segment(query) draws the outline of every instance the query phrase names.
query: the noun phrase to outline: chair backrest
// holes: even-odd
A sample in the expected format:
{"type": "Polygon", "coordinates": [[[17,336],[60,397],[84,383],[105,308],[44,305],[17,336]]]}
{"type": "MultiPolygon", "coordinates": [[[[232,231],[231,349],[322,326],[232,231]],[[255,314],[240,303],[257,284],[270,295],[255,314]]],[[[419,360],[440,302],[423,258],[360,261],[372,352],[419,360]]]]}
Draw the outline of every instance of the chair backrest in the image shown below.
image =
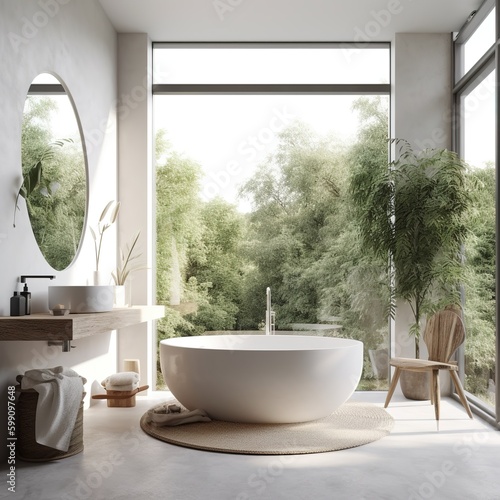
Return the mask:
{"type": "Polygon", "coordinates": [[[424,334],[424,342],[426,343],[429,354],[429,360],[448,363],[455,350],[463,343],[465,337],[465,330],[463,322],[458,310],[453,308],[447,308],[439,312],[428,318],[424,334]]]}

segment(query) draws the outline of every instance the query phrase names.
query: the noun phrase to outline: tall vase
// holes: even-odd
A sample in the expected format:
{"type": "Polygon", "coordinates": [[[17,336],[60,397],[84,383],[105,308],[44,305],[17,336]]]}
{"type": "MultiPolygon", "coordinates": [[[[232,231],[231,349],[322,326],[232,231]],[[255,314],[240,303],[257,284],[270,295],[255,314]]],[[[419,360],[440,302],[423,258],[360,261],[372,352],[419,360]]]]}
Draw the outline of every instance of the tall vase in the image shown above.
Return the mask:
{"type": "Polygon", "coordinates": [[[120,308],[121,307],[130,307],[132,304],[132,285],[130,277],[123,285],[114,285],[114,307],[120,308]]]}
{"type": "Polygon", "coordinates": [[[118,308],[123,307],[127,307],[131,304],[127,296],[127,289],[126,285],[115,285],[114,290],[114,306],[118,308]]]}
{"type": "Polygon", "coordinates": [[[94,271],[93,276],[93,284],[96,285],[109,285],[109,274],[102,271],[94,271]]]}

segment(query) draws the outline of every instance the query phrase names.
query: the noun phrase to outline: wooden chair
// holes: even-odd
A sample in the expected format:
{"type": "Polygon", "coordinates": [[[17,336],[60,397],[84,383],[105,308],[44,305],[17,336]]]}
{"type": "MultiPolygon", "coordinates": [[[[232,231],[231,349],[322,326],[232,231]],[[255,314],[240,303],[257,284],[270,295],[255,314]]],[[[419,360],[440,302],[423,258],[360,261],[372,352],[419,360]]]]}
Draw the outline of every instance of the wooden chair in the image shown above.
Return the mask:
{"type": "Polygon", "coordinates": [[[449,307],[435,314],[428,319],[423,338],[429,353],[429,360],[406,358],[394,358],[390,359],[390,365],[395,367],[395,371],[386,399],[384,407],[387,407],[391,399],[402,371],[431,372],[432,376],[431,385],[431,401],[434,405],[436,421],[440,419],[440,399],[439,370],[448,370],[454,383],[461,402],[470,418],[473,417],[458,375],[458,368],[457,363],[449,360],[465,338],[465,328],[461,317],[454,308],[449,307]]]}

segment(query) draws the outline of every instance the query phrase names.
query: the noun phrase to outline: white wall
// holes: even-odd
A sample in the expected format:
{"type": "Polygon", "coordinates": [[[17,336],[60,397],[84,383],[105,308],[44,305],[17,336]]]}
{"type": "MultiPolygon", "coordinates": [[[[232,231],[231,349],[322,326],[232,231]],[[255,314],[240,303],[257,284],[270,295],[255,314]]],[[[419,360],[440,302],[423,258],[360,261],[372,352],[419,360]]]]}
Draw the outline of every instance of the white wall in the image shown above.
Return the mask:
{"type": "MultiPolygon", "coordinates": [[[[23,107],[27,91],[33,78],[44,71],[54,73],[66,84],[77,108],[87,146],[89,187],[88,223],[94,224],[106,202],[116,198],[116,33],[96,1],[70,0],[22,1],[0,0],[0,53],[2,57],[2,70],[0,74],[0,99],[2,110],[0,125],[0,149],[2,156],[0,173],[0,316],[10,315],[10,299],[21,274],[56,274],[56,281],[30,280],[34,312],[47,311],[47,288],[48,284],[85,284],[94,270],[93,241],[87,230],[78,259],[67,270],[59,272],[53,270],[45,261],[38,248],[32,232],[24,201],[20,203],[16,228],[12,224],[15,196],[21,182],[21,128],[23,107]]],[[[116,349],[115,334],[109,333],[73,342],[78,347],[69,353],[62,353],[60,348],[48,348],[46,342],[0,342],[0,394],[6,394],[6,387],[14,382],[17,374],[26,369],[62,365],[72,367],[89,380],[85,390],[90,394],[90,384],[95,379],[100,380],[116,369],[116,349]]],[[[111,252],[105,257],[104,268],[111,271],[115,260],[115,236],[109,233],[111,252]]],[[[1,434],[7,428],[0,422],[1,434]]]]}
{"type": "MultiPolygon", "coordinates": [[[[153,215],[154,200],[152,114],[152,44],[147,34],[118,34],[118,91],[119,95],[118,114],[118,152],[119,158],[118,191],[121,202],[121,214],[118,222],[119,230],[119,244],[122,248],[129,244],[136,233],[140,230],[139,248],[142,263],[146,268],[133,273],[130,280],[132,304],[147,305],[154,303],[153,293],[154,287],[154,245],[156,237],[153,215]]],[[[129,358],[140,360],[141,385],[155,385],[156,364],[153,360],[155,351],[153,329],[151,322],[130,327],[120,332],[118,340],[118,363],[121,370],[123,360],[129,358]]]]}
{"type": "Polygon", "coordinates": [[[451,34],[429,34],[397,33],[391,49],[393,54],[392,97],[393,112],[392,121],[392,137],[403,138],[411,142],[415,150],[430,148],[449,148],[451,144],[451,107],[452,103],[451,88],[452,41],[451,34]]]}

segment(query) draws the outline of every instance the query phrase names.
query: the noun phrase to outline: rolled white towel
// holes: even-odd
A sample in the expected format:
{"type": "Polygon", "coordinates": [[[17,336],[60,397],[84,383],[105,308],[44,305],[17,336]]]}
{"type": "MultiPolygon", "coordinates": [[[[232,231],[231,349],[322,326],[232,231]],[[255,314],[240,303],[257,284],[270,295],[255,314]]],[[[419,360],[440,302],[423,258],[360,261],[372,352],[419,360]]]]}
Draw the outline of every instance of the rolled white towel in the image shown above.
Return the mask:
{"type": "Polygon", "coordinates": [[[108,383],[105,387],[107,391],[132,391],[138,388],[139,386],[139,382],[133,382],[135,383],[120,385],[113,385],[108,383]]]}
{"type": "Polygon", "coordinates": [[[135,372],[120,372],[109,376],[100,384],[108,390],[132,390],[138,387],[139,381],[139,374],[135,372]]]}

